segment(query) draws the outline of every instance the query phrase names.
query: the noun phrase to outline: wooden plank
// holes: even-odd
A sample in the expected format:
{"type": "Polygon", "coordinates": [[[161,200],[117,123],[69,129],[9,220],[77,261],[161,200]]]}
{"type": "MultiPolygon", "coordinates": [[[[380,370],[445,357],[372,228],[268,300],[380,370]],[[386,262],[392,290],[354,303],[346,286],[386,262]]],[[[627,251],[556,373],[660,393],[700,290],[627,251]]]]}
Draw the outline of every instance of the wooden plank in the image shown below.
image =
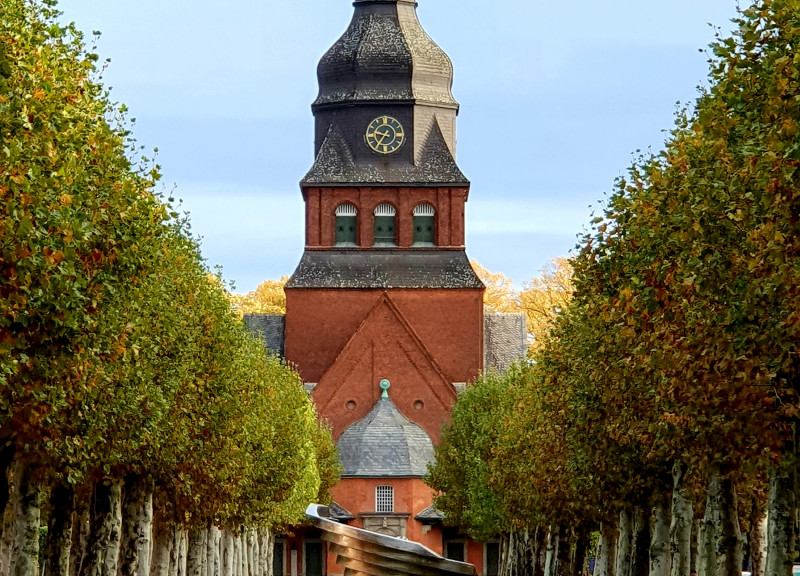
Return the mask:
{"type": "Polygon", "coordinates": [[[472,565],[443,558],[429,549],[417,543],[372,532],[338,523],[329,519],[329,511],[324,506],[312,505],[307,508],[306,514],[322,532],[322,538],[330,544],[331,551],[337,555],[337,563],[345,568],[345,576],[476,576],[476,569],[472,565]]]}

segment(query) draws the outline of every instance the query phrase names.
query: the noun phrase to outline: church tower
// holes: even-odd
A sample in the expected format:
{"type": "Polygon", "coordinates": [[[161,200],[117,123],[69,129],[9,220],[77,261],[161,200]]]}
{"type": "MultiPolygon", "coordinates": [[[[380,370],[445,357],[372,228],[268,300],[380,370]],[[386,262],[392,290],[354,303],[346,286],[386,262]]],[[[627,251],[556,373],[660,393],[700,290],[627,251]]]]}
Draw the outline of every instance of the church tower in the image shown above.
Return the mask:
{"type": "MultiPolygon", "coordinates": [[[[420,26],[414,0],[355,0],[353,19],[344,34],[321,59],[318,67],[319,95],[311,107],[315,118],[315,161],[300,183],[305,207],[305,253],[286,286],[285,358],[298,369],[321,417],[331,424],[344,469],[331,511],[337,520],[370,530],[410,538],[452,558],[483,564],[484,548],[471,549],[462,536],[449,543],[430,490],[422,480],[459,391],[482,373],[484,360],[483,285],[471,267],[465,251],[465,210],[470,184],[456,163],[456,119],[459,107],[451,92],[453,69],[451,61],[420,26]]],[[[305,536],[302,543],[292,543],[294,552],[276,556],[295,567],[284,572],[310,576],[341,573],[317,542],[305,536]]]]}
{"type": "Polygon", "coordinates": [[[392,398],[398,409],[437,442],[460,387],[476,378],[483,371],[483,286],[469,264],[464,245],[464,213],[470,184],[455,162],[457,103],[451,93],[453,69],[450,59],[421,28],[413,0],[355,0],[353,19],[343,36],[325,53],[318,66],[319,94],[312,107],[315,118],[315,162],[301,182],[306,218],[306,243],[304,255],[286,287],[287,305],[285,351],[287,360],[297,366],[322,416],[331,421],[336,439],[349,426],[365,417],[380,398],[379,382],[385,378],[392,382],[392,398]]]}

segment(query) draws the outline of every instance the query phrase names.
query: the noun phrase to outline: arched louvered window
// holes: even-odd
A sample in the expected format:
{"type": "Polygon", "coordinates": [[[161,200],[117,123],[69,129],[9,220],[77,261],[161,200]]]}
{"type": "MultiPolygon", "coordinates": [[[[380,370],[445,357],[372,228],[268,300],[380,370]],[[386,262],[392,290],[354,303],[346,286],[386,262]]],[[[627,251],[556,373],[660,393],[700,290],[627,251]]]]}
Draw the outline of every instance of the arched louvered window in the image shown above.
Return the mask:
{"type": "Polygon", "coordinates": [[[428,204],[420,204],[414,208],[413,229],[413,246],[418,247],[435,247],[435,211],[434,207],[428,204]]]}
{"type": "Polygon", "coordinates": [[[336,212],[336,231],[335,236],[336,246],[341,247],[357,247],[357,208],[348,202],[337,207],[336,212]]]}
{"type": "Polygon", "coordinates": [[[377,247],[396,247],[396,211],[392,205],[386,204],[382,204],[375,208],[374,217],[374,245],[377,247]]]}

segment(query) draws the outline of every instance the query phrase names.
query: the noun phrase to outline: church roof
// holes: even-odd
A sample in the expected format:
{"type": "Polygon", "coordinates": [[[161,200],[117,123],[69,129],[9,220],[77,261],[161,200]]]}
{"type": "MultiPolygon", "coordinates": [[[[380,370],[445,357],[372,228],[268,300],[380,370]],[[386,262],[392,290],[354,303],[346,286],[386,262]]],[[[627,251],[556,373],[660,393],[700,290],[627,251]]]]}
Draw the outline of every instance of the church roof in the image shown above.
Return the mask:
{"type": "Polygon", "coordinates": [[[456,250],[333,250],[319,251],[307,250],[285,288],[334,288],[367,289],[403,288],[410,289],[442,288],[451,289],[483,289],[484,285],[473,270],[464,251],[456,250]]]}
{"type": "Polygon", "coordinates": [[[355,10],[351,23],[345,33],[325,54],[318,65],[319,94],[314,104],[315,108],[345,103],[413,100],[458,108],[451,92],[453,66],[448,56],[424,31],[416,17],[416,2],[409,0],[361,0],[354,2],[355,10]]]}
{"type": "MultiPolygon", "coordinates": [[[[410,186],[448,185],[468,187],[470,183],[456,164],[456,116],[460,107],[452,95],[453,65],[448,56],[423,30],[416,13],[416,2],[412,0],[359,0],[354,2],[354,14],[346,31],[321,58],[317,70],[319,93],[312,106],[315,117],[315,162],[301,182],[302,186],[398,185],[410,186]],[[396,130],[391,134],[392,150],[386,144],[382,152],[368,144],[370,126],[381,118],[391,118],[396,130]]],[[[390,132],[382,132],[383,138],[390,137],[390,132]]]]}
{"type": "Polygon", "coordinates": [[[335,124],[331,125],[321,147],[313,166],[302,180],[301,185],[316,185],[334,186],[338,184],[351,186],[361,184],[385,184],[438,185],[469,186],[469,181],[459,168],[445,140],[438,121],[435,116],[426,136],[422,134],[423,144],[418,160],[413,163],[389,163],[373,164],[357,163],[346,139],[335,124]]]}
{"type": "MultiPolygon", "coordinates": [[[[345,430],[338,442],[338,449],[343,470],[342,477],[423,477],[427,472],[428,464],[434,461],[434,449],[431,439],[419,425],[415,424],[401,414],[386,392],[368,415],[345,430]]],[[[384,390],[388,390],[388,381],[383,382],[387,384],[384,390]]]]}
{"type": "Polygon", "coordinates": [[[445,519],[445,515],[437,508],[435,504],[432,504],[414,517],[415,519],[426,524],[432,524],[441,523],[445,519]]]}

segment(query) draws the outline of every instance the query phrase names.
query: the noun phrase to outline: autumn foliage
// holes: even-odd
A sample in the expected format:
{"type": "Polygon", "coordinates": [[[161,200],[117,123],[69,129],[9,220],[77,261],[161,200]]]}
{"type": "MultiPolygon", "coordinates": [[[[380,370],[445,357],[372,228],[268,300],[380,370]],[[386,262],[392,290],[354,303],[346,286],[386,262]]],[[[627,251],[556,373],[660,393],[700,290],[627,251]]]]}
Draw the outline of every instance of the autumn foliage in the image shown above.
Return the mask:
{"type": "MultiPolygon", "coordinates": [[[[81,511],[91,497],[96,510],[121,487],[157,504],[157,521],[183,529],[201,526],[266,527],[298,521],[306,506],[334,483],[337,470],[330,433],[317,423],[315,412],[296,374],[267,353],[263,345],[249,334],[232,309],[223,282],[209,281],[205,264],[185,222],[156,191],[160,168],[139,154],[122,106],[114,105],[100,81],[96,55],[86,50],[81,33],[73,25],[62,26],[52,1],[0,0],[0,456],[0,506],[6,513],[0,564],[4,574],[11,544],[19,574],[37,573],[39,504],[44,495],[59,494],[49,519],[73,518],[86,548],[76,551],[87,575],[110,544],[94,542],[100,533],[82,533],[81,511]],[[35,522],[36,542],[24,536],[35,522]]],[[[71,547],[53,528],[47,546],[71,547]]],[[[48,565],[48,573],[64,568],[48,565]]]]}
{"type": "Polygon", "coordinates": [[[430,476],[444,510],[475,535],[485,534],[487,518],[503,520],[494,524],[507,532],[568,525],[573,553],[588,526],[613,525],[617,544],[616,575],[650,573],[739,575],[744,551],[758,574],[789,574],[794,556],[795,431],[799,409],[798,392],[800,192],[800,5],[794,1],[760,0],[741,11],[732,37],[718,37],[711,46],[709,83],[691,109],[681,110],[663,151],[639,158],[618,183],[572,262],[573,301],[558,305],[557,319],[528,366],[511,371],[500,383],[490,378],[476,384],[458,403],[430,476]],[[692,517],[703,519],[695,525],[696,556],[676,540],[680,526],[692,527],[692,517]],[[762,559],[754,544],[768,514],[767,555],[762,559]],[[474,460],[477,446],[485,462],[472,473],[461,470],[474,460]],[[742,528],[750,533],[751,550],[743,551],[742,528]],[[638,524],[643,538],[621,539],[638,524]],[[687,497],[692,505],[678,512],[678,504],[687,497]],[[479,485],[464,475],[480,472],[479,485]],[[476,501],[455,498],[476,493],[476,501]]]}

